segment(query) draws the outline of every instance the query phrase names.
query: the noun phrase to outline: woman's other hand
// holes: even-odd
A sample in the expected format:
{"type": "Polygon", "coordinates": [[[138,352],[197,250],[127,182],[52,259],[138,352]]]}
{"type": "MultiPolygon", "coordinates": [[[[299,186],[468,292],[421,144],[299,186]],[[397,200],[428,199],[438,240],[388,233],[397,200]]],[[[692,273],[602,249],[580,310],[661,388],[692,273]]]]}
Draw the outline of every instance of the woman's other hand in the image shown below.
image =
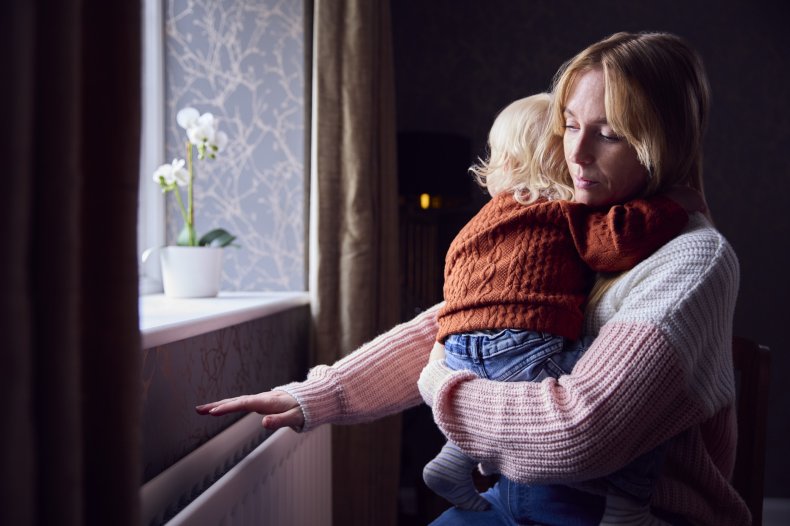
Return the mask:
{"type": "Polygon", "coordinates": [[[297,400],[284,391],[270,391],[252,395],[245,395],[196,406],[196,413],[204,415],[220,416],[235,412],[254,412],[264,415],[262,426],[267,429],[273,430],[288,426],[299,430],[304,424],[304,416],[297,400]]]}
{"type": "Polygon", "coordinates": [[[431,351],[429,359],[429,363],[438,360],[445,360],[445,348],[443,344],[436,342],[433,347],[431,351]]]}
{"type": "Polygon", "coordinates": [[[431,351],[428,363],[421,373],[417,383],[421,395],[423,399],[428,406],[432,406],[433,402],[434,394],[445,377],[453,372],[444,363],[436,363],[445,360],[445,348],[443,344],[436,342],[431,351]]]}

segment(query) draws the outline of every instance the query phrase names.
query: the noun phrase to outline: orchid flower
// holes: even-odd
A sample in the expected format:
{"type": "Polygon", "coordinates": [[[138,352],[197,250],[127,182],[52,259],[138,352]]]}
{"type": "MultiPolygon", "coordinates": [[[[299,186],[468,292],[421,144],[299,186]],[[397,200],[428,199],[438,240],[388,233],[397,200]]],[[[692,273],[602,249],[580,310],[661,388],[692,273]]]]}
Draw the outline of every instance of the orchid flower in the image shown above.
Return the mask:
{"type": "Polygon", "coordinates": [[[224,148],[228,140],[227,135],[217,129],[217,123],[212,113],[208,112],[201,115],[195,108],[188,107],[181,110],[177,115],[177,121],[179,125],[186,130],[189,141],[194,145],[198,147],[198,155],[201,160],[207,156],[213,159],[216,153],[224,148]]]}
{"type": "Polygon", "coordinates": [[[186,162],[182,159],[174,159],[172,163],[162,165],[155,170],[153,177],[154,181],[160,184],[164,189],[175,184],[182,187],[187,186],[189,179],[189,172],[184,167],[186,162]]]}
{"type": "Polygon", "coordinates": [[[193,146],[198,148],[198,159],[202,160],[208,157],[215,160],[217,153],[227,145],[228,139],[227,135],[217,129],[217,121],[211,113],[202,114],[195,108],[187,107],[177,112],[176,119],[179,126],[186,130],[188,140],[186,144],[187,152],[186,160],[176,158],[169,164],[162,165],[154,171],[153,178],[162,188],[163,192],[174,191],[185,225],[178,237],[178,244],[189,246],[227,246],[235,240],[235,236],[220,228],[212,230],[198,240],[194,225],[194,210],[193,187],[194,178],[193,161],[193,146]],[[185,208],[178,186],[187,187],[187,207],[185,208]]]}

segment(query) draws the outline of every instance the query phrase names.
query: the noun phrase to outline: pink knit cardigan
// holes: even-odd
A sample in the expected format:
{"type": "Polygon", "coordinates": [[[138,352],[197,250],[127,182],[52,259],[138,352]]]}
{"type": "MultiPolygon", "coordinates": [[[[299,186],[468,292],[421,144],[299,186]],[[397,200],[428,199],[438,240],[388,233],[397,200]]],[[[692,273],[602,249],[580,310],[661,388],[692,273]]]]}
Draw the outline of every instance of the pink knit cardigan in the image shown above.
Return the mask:
{"type": "Polygon", "coordinates": [[[751,524],[748,508],[729,483],[733,467],[736,439],[731,343],[732,320],[739,278],[738,260],[729,244],[700,214],[693,215],[685,231],[627,273],[608,290],[586,322],[586,332],[598,337],[569,375],[536,383],[503,383],[480,379],[465,371],[450,371],[441,360],[424,367],[437,333],[437,306],[380,336],[333,365],[313,367],[306,381],[278,387],[297,398],[305,415],[304,431],[325,423],[349,423],[369,421],[425,401],[432,406],[436,423],[448,438],[477,460],[518,482],[575,484],[611,473],[639,455],[672,438],[663,473],[652,501],[655,507],[684,516],[694,524],[720,526],[751,524]]]}

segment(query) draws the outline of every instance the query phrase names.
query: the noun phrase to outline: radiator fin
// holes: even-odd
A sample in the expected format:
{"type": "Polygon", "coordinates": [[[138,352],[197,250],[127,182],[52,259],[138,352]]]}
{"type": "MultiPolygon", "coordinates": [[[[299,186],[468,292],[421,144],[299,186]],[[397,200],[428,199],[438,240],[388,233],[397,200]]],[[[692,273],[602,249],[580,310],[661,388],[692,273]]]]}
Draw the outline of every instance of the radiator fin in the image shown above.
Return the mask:
{"type": "Polygon", "coordinates": [[[256,440],[254,434],[260,432],[260,416],[252,414],[244,418],[144,486],[141,492],[143,525],[163,524],[162,519],[171,515],[173,508],[181,510],[165,524],[169,526],[191,525],[254,526],[331,526],[331,431],[329,426],[323,426],[307,433],[299,434],[288,428],[278,430],[237,463],[199,495],[191,495],[216,473],[224,471],[249,447],[250,440],[256,440]]]}

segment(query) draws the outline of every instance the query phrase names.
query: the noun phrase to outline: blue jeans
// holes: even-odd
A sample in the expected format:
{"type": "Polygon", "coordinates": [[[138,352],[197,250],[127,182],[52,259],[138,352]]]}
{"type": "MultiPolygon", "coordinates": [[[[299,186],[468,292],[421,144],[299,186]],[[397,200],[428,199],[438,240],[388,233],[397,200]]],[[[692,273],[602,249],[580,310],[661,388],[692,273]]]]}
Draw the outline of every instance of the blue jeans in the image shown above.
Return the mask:
{"type": "MultiPolygon", "coordinates": [[[[449,336],[445,342],[446,364],[454,370],[468,370],[483,378],[499,381],[540,381],[548,377],[557,377],[570,373],[576,363],[586,350],[591,340],[571,341],[561,337],[545,333],[521,330],[506,329],[498,331],[483,331],[449,336]]],[[[640,502],[648,502],[663,465],[665,446],[660,446],[654,450],[642,455],[620,470],[604,478],[607,488],[640,502]]],[[[531,502],[542,501],[540,505],[531,507],[542,509],[573,510],[572,517],[584,517],[593,497],[586,493],[562,485],[550,486],[528,486],[506,481],[508,508],[514,499],[522,497],[531,502]],[[579,509],[573,502],[580,502],[583,509],[579,509]]],[[[569,522],[564,514],[559,512],[558,524],[587,524],[587,522],[569,522]]],[[[552,524],[546,517],[540,516],[539,524],[552,524]]],[[[544,513],[533,510],[529,514],[544,513]]]]}
{"type": "Polygon", "coordinates": [[[513,482],[504,477],[500,477],[499,481],[482,496],[491,503],[491,509],[484,511],[469,511],[454,507],[449,509],[431,523],[431,526],[460,526],[464,525],[495,526],[535,525],[548,526],[589,526],[598,525],[603,515],[606,502],[605,497],[591,494],[565,486],[557,485],[541,485],[531,486],[513,482]]]}
{"type": "Polygon", "coordinates": [[[478,377],[499,381],[511,382],[520,381],[540,381],[548,377],[557,378],[562,375],[570,373],[573,367],[586,349],[585,345],[568,341],[564,338],[549,334],[522,330],[505,329],[500,331],[485,331],[451,335],[444,341],[447,366],[455,370],[468,370],[474,372],[478,377]]]}
{"type": "MultiPolygon", "coordinates": [[[[469,511],[454,507],[447,510],[430,524],[433,526],[505,526],[528,525],[555,526],[588,526],[599,525],[604,512],[606,498],[562,485],[539,485],[531,486],[513,482],[504,477],[500,477],[499,481],[482,495],[491,503],[491,509],[484,511],[469,511]]],[[[674,526],[690,526],[689,522],[682,517],[653,510],[655,516],[674,526]]]]}

